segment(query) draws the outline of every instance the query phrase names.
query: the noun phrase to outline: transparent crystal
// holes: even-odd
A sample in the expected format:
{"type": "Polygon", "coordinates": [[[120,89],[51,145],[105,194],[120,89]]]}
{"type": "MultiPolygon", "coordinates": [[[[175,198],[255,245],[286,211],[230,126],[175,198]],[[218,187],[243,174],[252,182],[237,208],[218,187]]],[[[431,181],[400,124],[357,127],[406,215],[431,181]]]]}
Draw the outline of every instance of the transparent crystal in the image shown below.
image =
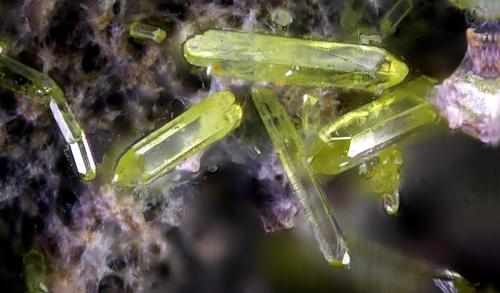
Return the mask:
{"type": "Polygon", "coordinates": [[[183,45],[184,55],[187,61],[193,65],[209,67],[207,72],[212,75],[254,80],[272,81],[279,85],[289,84],[305,86],[350,88],[375,92],[398,84],[406,77],[409,67],[391,54],[380,48],[368,46],[290,38],[260,34],[210,30],[201,35],[197,35],[187,40],[183,45]]]}
{"type": "Polygon", "coordinates": [[[496,0],[448,0],[454,4],[458,7],[462,9],[467,9],[474,13],[478,16],[486,20],[490,20],[494,21],[500,19],[500,1],[496,0]]]}
{"type": "Polygon", "coordinates": [[[289,11],[285,9],[281,8],[277,8],[272,11],[271,16],[271,20],[272,22],[284,27],[287,26],[292,23],[293,19],[293,18],[289,11]]]}
{"type": "Polygon", "coordinates": [[[313,231],[324,257],[330,265],[340,267],[349,265],[350,260],[345,240],[335,219],[329,202],[312,170],[305,160],[305,151],[304,146],[288,114],[272,90],[265,88],[252,88],[252,96],[254,103],[275,147],[289,181],[303,208],[304,213],[313,231]]]}
{"type": "Polygon", "coordinates": [[[314,154],[311,159],[315,172],[322,174],[337,174],[360,164],[384,147],[406,136],[421,127],[435,121],[437,116],[431,105],[426,98],[433,88],[435,81],[425,77],[421,77],[387,92],[379,98],[363,106],[340,117],[320,130],[317,140],[310,153],[314,154]]]}
{"type": "Polygon", "coordinates": [[[178,165],[191,155],[200,151],[223,138],[240,124],[242,116],[242,108],[236,104],[234,95],[230,92],[219,92],[208,97],[193,106],[179,116],[142,139],[128,149],[119,160],[115,168],[113,183],[122,186],[132,186],[148,184],[178,165]]]}
{"type": "Polygon", "coordinates": [[[166,31],[158,27],[142,23],[136,21],[131,23],[129,30],[130,36],[137,39],[144,40],[149,40],[153,41],[157,43],[161,43],[166,37],[166,31]]]}
{"type": "Polygon", "coordinates": [[[386,37],[390,35],[395,31],[397,27],[406,16],[413,8],[413,0],[398,0],[392,7],[384,16],[381,21],[380,25],[380,29],[383,36],[386,37]]]}

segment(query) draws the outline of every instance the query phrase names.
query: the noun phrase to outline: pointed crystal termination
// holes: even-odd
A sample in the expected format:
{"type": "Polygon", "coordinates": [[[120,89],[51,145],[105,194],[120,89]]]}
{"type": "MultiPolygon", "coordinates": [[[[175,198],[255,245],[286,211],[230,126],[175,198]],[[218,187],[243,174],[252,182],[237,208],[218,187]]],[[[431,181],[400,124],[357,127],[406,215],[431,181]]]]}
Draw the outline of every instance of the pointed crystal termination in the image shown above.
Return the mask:
{"type": "Polygon", "coordinates": [[[313,231],[320,248],[325,258],[330,265],[338,267],[348,266],[350,261],[347,246],[339,227],[335,219],[330,205],[323,191],[319,182],[308,165],[305,161],[305,152],[303,144],[286,111],[279,101],[276,95],[272,90],[264,88],[252,88],[252,97],[255,105],[268,132],[280,158],[285,172],[290,180],[291,186],[298,197],[304,211],[304,213],[313,231]]]}
{"type": "Polygon", "coordinates": [[[183,45],[184,55],[187,61],[194,65],[208,67],[207,72],[212,75],[252,80],[272,81],[280,85],[288,84],[301,86],[334,87],[365,90],[375,92],[398,84],[406,77],[408,70],[406,64],[384,50],[376,47],[290,38],[250,33],[210,30],[201,35],[197,35],[187,40],[183,45]]]}
{"type": "Polygon", "coordinates": [[[58,125],[61,132],[69,146],[76,169],[83,180],[90,180],[95,178],[96,172],[95,162],[85,135],[81,129],[75,117],[71,111],[59,86],[51,79],[48,76],[2,54],[0,54],[0,85],[9,89],[36,102],[49,106],[58,125]]]}
{"type": "Polygon", "coordinates": [[[380,25],[380,29],[383,36],[386,37],[394,33],[397,27],[405,17],[409,14],[413,7],[413,0],[398,0],[388,12],[384,16],[381,21],[380,25]]]}
{"type": "Polygon", "coordinates": [[[134,21],[130,24],[129,32],[131,37],[141,40],[148,40],[153,41],[159,44],[166,38],[166,31],[158,27],[134,21]]]}
{"type": "Polygon", "coordinates": [[[24,275],[26,288],[26,292],[31,293],[48,293],[49,291],[48,287],[47,272],[45,258],[43,254],[36,250],[31,250],[31,251],[23,255],[24,275]]]}
{"type": "Polygon", "coordinates": [[[419,128],[433,122],[437,119],[437,115],[430,104],[426,99],[427,95],[432,91],[435,81],[426,77],[420,77],[392,90],[381,97],[357,109],[342,116],[330,124],[322,128],[310,153],[314,154],[311,159],[315,173],[323,174],[337,174],[359,165],[365,160],[384,147],[408,135],[419,128]]]}
{"type": "Polygon", "coordinates": [[[127,150],[118,161],[114,172],[113,183],[120,186],[131,187],[139,185],[147,185],[181,163],[185,159],[194,153],[198,152],[223,138],[240,124],[242,116],[242,108],[236,104],[234,95],[230,92],[219,92],[208,97],[195,105],[179,116],[139,141],[127,150]]]}
{"type": "Polygon", "coordinates": [[[398,147],[394,146],[390,146],[381,151],[372,159],[360,166],[360,172],[368,186],[373,192],[381,194],[383,201],[384,210],[388,216],[395,216],[399,210],[399,194],[401,171],[401,167],[403,164],[403,157],[398,147]]]}
{"type": "Polygon", "coordinates": [[[55,100],[51,100],[49,106],[53,114],[53,116],[66,142],[69,146],[75,165],[77,171],[84,180],[90,180],[96,177],[96,166],[88,143],[85,134],[79,125],[75,117],[71,111],[68,104],[65,101],[61,102],[56,102],[55,100]]]}
{"type": "Polygon", "coordinates": [[[309,145],[313,138],[316,134],[319,129],[321,120],[320,110],[320,98],[313,94],[305,94],[303,97],[303,106],[301,115],[303,139],[306,145],[309,145]]]}
{"type": "Polygon", "coordinates": [[[46,75],[31,68],[19,62],[8,57],[4,54],[0,54],[0,84],[9,89],[36,102],[48,105],[52,99],[60,102],[65,101],[64,94],[58,85],[46,75]]]}

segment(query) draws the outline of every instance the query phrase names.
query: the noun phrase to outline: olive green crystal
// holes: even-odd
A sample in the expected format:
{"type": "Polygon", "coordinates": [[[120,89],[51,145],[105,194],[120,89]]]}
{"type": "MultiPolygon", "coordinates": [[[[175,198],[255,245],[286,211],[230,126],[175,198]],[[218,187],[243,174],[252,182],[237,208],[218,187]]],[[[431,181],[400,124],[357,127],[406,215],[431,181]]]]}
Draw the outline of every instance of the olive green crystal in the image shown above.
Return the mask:
{"type": "Polygon", "coordinates": [[[279,101],[276,95],[272,90],[265,88],[252,88],[252,98],[265,127],[271,138],[289,181],[303,208],[306,218],[309,222],[324,257],[330,265],[340,267],[349,265],[350,260],[345,240],[335,219],[329,202],[312,170],[305,160],[305,151],[303,143],[286,111],[279,101]]]}
{"type": "Polygon", "coordinates": [[[187,61],[194,65],[207,67],[207,72],[211,75],[252,80],[272,81],[279,85],[289,84],[293,85],[323,87],[335,87],[364,90],[373,92],[382,90],[398,84],[406,77],[408,70],[406,64],[379,47],[290,38],[252,33],[246,33],[210,30],[201,35],[197,35],[187,40],[183,45],[184,55],[187,61]]]}
{"type": "Polygon", "coordinates": [[[148,184],[178,165],[189,156],[206,148],[224,137],[239,125],[242,117],[242,108],[236,104],[234,95],[230,92],[219,92],[208,97],[196,104],[179,116],[140,140],[126,151],[119,160],[114,171],[113,184],[129,187],[148,184]]]}
{"type": "Polygon", "coordinates": [[[353,30],[357,29],[358,25],[364,14],[366,10],[368,1],[364,0],[345,0],[345,6],[341,16],[340,23],[342,27],[346,29],[353,30]]]}
{"type": "Polygon", "coordinates": [[[386,37],[390,35],[395,31],[397,27],[413,8],[413,0],[397,0],[393,6],[384,16],[381,21],[380,25],[380,29],[383,36],[386,37]]]}
{"type": "Polygon", "coordinates": [[[50,77],[6,56],[5,54],[0,54],[0,85],[13,91],[20,95],[49,107],[65,140],[69,147],[77,171],[83,180],[90,180],[96,177],[96,168],[94,159],[85,135],[66,101],[63,91],[60,88],[50,77]]]}
{"type": "Polygon", "coordinates": [[[384,209],[387,215],[396,215],[399,210],[399,193],[401,173],[401,168],[403,164],[403,157],[398,147],[392,145],[382,150],[372,159],[360,166],[360,173],[363,177],[370,190],[381,195],[382,196],[384,209]]]}
{"type": "Polygon", "coordinates": [[[26,288],[26,292],[31,293],[49,293],[47,275],[47,270],[44,255],[36,250],[31,250],[31,251],[23,255],[24,275],[25,282],[26,288]]]}
{"type": "Polygon", "coordinates": [[[340,117],[320,130],[319,136],[311,152],[313,156],[311,160],[315,171],[320,174],[337,174],[358,165],[384,147],[406,136],[421,127],[435,121],[438,117],[426,97],[432,90],[436,82],[428,77],[420,77],[386,93],[379,98],[359,108],[340,117]]]}
{"type": "Polygon", "coordinates": [[[157,43],[161,43],[166,37],[166,31],[158,27],[147,24],[135,21],[130,24],[129,32],[131,37],[142,40],[149,40],[153,41],[157,43]]]}

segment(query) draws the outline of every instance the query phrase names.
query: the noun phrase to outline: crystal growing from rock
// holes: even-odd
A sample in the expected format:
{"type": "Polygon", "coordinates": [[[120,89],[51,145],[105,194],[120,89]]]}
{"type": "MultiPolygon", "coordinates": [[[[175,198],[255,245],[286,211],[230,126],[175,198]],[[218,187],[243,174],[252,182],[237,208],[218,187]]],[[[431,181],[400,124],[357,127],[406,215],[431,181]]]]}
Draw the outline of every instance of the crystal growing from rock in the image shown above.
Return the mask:
{"type": "Polygon", "coordinates": [[[377,99],[361,107],[342,116],[323,128],[318,134],[319,138],[313,147],[313,155],[312,162],[315,172],[322,174],[337,174],[360,164],[376,152],[386,146],[409,134],[419,128],[436,120],[436,115],[431,104],[425,99],[431,91],[435,81],[426,77],[420,77],[414,80],[396,88],[377,99]]]}
{"type": "Polygon", "coordinates": [[[126,151],[119,160],[114,170],[113,184],[129,187],[148,184],[164,174],[179,164],[189,156],[206,148],[224,137],[239,125],[242,117],[242,109],[235,101],[234,95],[230,92],[219,92],[208,97],[196,104],[179,116],[140,140],[126,151]]]}
{"type": "Polygon", "coordinates": [[[287,84],[305,86],[350,88],[375,92],[398,84],[406,77],[408,70],[406,64],[384,50],[376,47],[331,42],[307,40],[251,33],[210,30],[201,35],[197,35],[187,40],[183,45],[184,55],[187,61],[194,65],[208,67],[207,72],[211,75],[252,80],[272,81],[279,85],[287,84]]]}
{"type": "Polygon", "coordinates": [[[305,160],[305,153],[304,146],[292,122],[285,109],[280,103],[276,95],[272,90],[265,88],[252,88],[252,98],[266,129],[269,134],[281,161],[285,172],[290,181],[291,186],[298,197],[324,257],[330,265],[338,267],[349,265],[350,261],[346,244],[339,227],[335,219],[329,202],[321,187],[320,183],[305,160]]]}
{"type": "Polygon", "coordinates": [[[75,167],[82,179],[87,180],[92,180],[96,174],[96,168],[93,156],[85,135],[66,101],[63,93],[59,86],[51,79],[48,76],[2,54],[0,54],[0,84],[9,89],[36,102],[49,106],[57,123],[59,129],[70,149],[75,167]]]}
{"type": "Polygon", "coordinates": [[[381,21],[380,25],[380,29],[383,36],[386,37],[390,35],[395,31],[397,27],[406,16],[413,8],[413,0],[398,0],[388,12],[384,16],[381,21]]]}
{"type": "Polygon", "coordinates": [[[36,250],[32,250],[27,253],[23,255],[24,275],[26,287],[26,292],[31,293],[48,293],[49,291],[48,287],[47,272],[45,258],[43,254],[36,250]]]}
{"type": "Polygon", "coordinates": [[[158,27],[146,24],[139,22],[135,21],[130,24],[129,32],[131,37],[141,40],[148,40],[153,41],[159,44],[166,38],[166,31],[158,27]]]}

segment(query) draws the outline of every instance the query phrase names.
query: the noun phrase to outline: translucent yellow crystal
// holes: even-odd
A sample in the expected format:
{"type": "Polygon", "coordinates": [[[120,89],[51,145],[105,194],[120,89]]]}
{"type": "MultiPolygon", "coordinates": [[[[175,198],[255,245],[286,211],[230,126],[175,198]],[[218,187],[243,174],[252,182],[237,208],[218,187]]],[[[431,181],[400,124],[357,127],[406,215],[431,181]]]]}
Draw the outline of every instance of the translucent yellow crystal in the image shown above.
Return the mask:
{"type": "Polygon", "coordinates": [[[24,275],[25,282],[26,286],[26,292],[31,293],[49,293],[47,275],[47,270],[45,262],[45,258],[43,254],[36,250],[33,250],[23,255],[24,275]]]}
{"type": "Polygon", "coordinates": [[[252,88],[252,96],[254,103],[275,147],[289,181],[301,204],[321,250],[328,263],[334,266],[348,266],[350,261],[347,247],[339,227],[334,218],[332,210],[327,198],[323,191],[319,182],[313,173],[311,168],[305,161],[305,152],[303,144],[291,120],[283,106],[280,103],[276,95],[272,90],[264,88],[252,88]]]}
{"type": "Polygon", "coordinates": [[[380,26],[381,32],[384,37],[391,35],[395,31],[397,27],[406,16],[413,8],[413,0],[397,0],[393,6],[384,16],[381,21],[380,26]]]}
{"type": "Polygon", "coordinates": [[[348,0],[344,2],[346,3],[345,7],[341,16],[340,23],[343,28],[349,29],[353,30],[357,28],[359,22],[362,18],[365,12],[367,7],[368,1],[364,0],[348,0]]]}
{"type": "Polygon", "coordinates": [[[197,35],[187,40],[183,45],[184,55],[187,61],[194,65],[208,67],[207,72],[212,75],[253,80],[271,81],[281,85],[289,84],[304,86],[329,87],[336,87],[365,90],[374,92],[396,85],[404,79],[408,72],[408,66],[386,51],[377,47],[318,41],[281,37],[269,35],[211,30],[201,35],[197,35]]]}
{"type": "Polygon", "coordinates": [[[286,10],[282,8],[277,8],[272,11],[271,16],[271,21],[274,23],[284,27],[287,26],[292,23],[293,19],[293,18],[289,11],[286,10]]]}
{"type": "Polygon", "coordinates": [[[330,124],[321,129],[319,136],[311,152],[313,156],[311,160],[315,171],[320,174],[337,174],[358,165],[384,147],[409,134],[413,131],[436,120],[436,114],[426,98],[431,91],[436,82],[426,77],[420,77],[388,92],[379,98],[357,109],[342,116],[330,124]]]}
{"type": "Polygon", "coordinates": [[[316,134],[319,129],[321,120],[320,110],[320,98],[313,94],[308,93],[308,94],[303,95],[303,106],[301,115],[302,125],[302,133],[303,139],[306,145],[309,145],[310,143],[316,135],[316,134]]]}
{"type": "Polygon", "coordinates": [[[372,191],[381,195],[383,200],[384,211],[389,215],[393,216],[397,214],[399,210],[399,193],[401,172],[401,168],[403,164],[403,158],[399,148],[393,145],[382,150],[372,159],[360,166],[360,173],[363,177],[365,182],[372,191]]]}
{"type": "Polygon", "coordinates": [[[166,37],[166,32],[162,29],[158,27],[142,23],[135,21],[130,25],[129,32],[131,37],[142,40],[149,40],[153,41],[157,43],[161,43],[166,37]]]}
{"type": "Polygon", "coordinates": [[[234,95],[229,92],[219,92],[208,97],[196,104],[179,116],[139,141],[127,150],[118,161],[114,172],[113,183],[122,186],[132,186],[148,184],[164,174],[179,164],[188,157],[221,139],[240,124],[242,116],[242,111],[240,106],[236,104],[234,95]]]}
{"type": "Polygon", "coordinates": [[[85,180],[90,180],[95,178],[96,172],[95,162],[84,132],[82,130],[65,99],[63,91],[60,88],[50,77],[6,56],[5,54],[0,54],[0,85],[36,102],[49,106],[56,121],[61,133],[64,137],[70,149],[75,167],[80,176],[85,180]]]}

